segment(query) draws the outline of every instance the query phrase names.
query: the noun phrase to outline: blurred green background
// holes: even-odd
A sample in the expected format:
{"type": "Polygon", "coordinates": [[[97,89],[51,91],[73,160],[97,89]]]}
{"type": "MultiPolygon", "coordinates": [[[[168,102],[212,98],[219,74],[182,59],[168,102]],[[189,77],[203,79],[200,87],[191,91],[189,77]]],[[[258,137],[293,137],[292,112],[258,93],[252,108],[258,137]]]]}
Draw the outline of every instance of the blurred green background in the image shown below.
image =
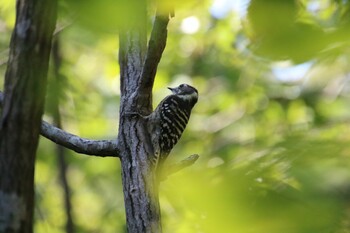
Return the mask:
{"type": "MultiPolygon", "coordinates": [[[[161,186],[160,195],[164,233],[346,233],[350,232],[350,24],[350,0],[210,0],[202,1],[192,0],[177,2],[175,18],[170,20],[168,42],[157,73],[154,89],[154,107],[170,92],[165,88],[187,82],[199,89],[200,99],[193,111],[189,124],[182,138],[171,154],[168,162],[176,162],[196,152],[201,157],[195,165],[168,178],[161,186]]],[[[120,0],[82,1],[78,0],[63,1],[59,2],[59,17],[56,35],[61,62],[58,77],[51,66],[45,118],[52,123],[55,97],[59,98],[59,110],[63,129],[82,137],[98,139],[112,139],[117,137],[119,100],[118,29],[123,23],[123,16],[136,7],[120,0]]],[[[99,158],[84,156],[66,150],[67,176],[71,191],[72,211],[77,232],[126,232],[119,160],[112,158],[99,158]]],[[[64,232],[66,217],[55,146],[52,142],[41,137],[36,166],[36,204],[35,233],[64,232]]],[[[2,84],[5,73],[9,42],[15,19],[15,1],[1,0],[0,5],[0,80],[2,84]]],[[[154,13],[154,4],[149,2],[150,16],[154,13]]],[[[153,17],[149,16],[148,25],[151,29],[153,17]]]]}

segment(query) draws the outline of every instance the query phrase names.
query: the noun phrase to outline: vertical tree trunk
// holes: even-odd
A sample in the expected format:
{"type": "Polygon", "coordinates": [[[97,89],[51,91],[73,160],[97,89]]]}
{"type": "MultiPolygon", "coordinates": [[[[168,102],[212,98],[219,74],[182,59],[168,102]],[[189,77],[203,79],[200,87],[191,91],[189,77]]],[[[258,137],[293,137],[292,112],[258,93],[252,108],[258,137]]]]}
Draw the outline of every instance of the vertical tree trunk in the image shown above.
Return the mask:
{"type": "Polygon", "coordinates": [[[146,21],[146,0],[133,0],[133,5],[137,6],[129,16],[131,20],[125,19],[129,23],[122,28],[120,32],[120,45],[119,58],[121,74],[121,93],[119,133],[118,137],[121,155],[123,187],[125,203],[128,232],[133,233],[157,233],[161,231],[160,211],[157,186],[153,168],[149,158],[153,155],[153,150],[150,137],[147,131],[147,122],[138,117],[132,117],[129,113],[138,113],[148,115],[152,110],[151,89],[146,93],[140,86],[141,75],[145,59],[147,44],[146,21]]]}
{"type": "Polygon", "coordinates": [[[0,233],[9,232],[13,233],[20,232],[33,232],[34,186],[34,178],[35,156],[44,104],[49,56],[51,47],[51,41],[56,19],[56,0],[17,0],[16,11],[16,23],[11,40],[9,60],[5,78],[4,102],[0,125],[0,233]]]}
{"type": "Polygon", "coordinates": [[[153,155],[149,146],[149,137],[146,132],[144,123],[140,120],[122,120],[121,123],[125,125],[120,133],[120,139],[121,147],[125,150],[121,157],[122,167],[123,187],[127,221],[128,232],[133,233],[157,233],[161,232],[161,228],[160,211],[157,185],[152,166],[149,161],[149,156],[153,155]]]}

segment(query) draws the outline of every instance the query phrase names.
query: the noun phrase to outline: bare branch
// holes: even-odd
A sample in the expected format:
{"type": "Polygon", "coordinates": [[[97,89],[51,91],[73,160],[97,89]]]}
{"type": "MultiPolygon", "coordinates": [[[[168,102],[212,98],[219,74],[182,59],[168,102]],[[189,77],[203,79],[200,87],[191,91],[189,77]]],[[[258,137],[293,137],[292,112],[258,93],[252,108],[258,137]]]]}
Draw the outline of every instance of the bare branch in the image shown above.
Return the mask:
{"type": "Polygon", "coordinates": [[[157,13],[154,22],[152,31],[151,36],[149,40],[148,49],[145,61],[143,67],[141,81],[141,89],[145,88],[146,89],[152,89],[158,65],[160,61],[163,52],[166,45],[167,35],[167,27],[169,20],[169,14],[163,14],[157,13]]]}
{"type": "MultiPolygon", "coordinates": [[[[104,157],[110,156],[111,157],[119,157],[119,153],[118,144],[117,140],[92,140],[81,138],[78,136],[69,133],[56,127],[49,124],[48,122],[42,121],[41,128],[41,135],[58,144],[79,153],[104,157]]],[[[2,106],[4,96],[2,92],[0,92],[0,106],[2,106]]]]}
{"type": "Polygon", "coordinates": [[[175,173],[192,165],[198,160],[199,156],[198,154],[193,154],[177,163],[171,165],[165,169],[161,178],[162,181],[166,179],[169,176],[175,173]]]}
{"type": "Polygon", "coordinates": [[[41,130],[41,135],[49,139],[54,142],[74,151],[78,153],[83,153],[83,154],[99,156],[104,157],[108,156],[115,157],[119,157],[118,145],[117,140],[92,140],[81,138],[75,135],[71,134],[51,125],[44,121],[42,121],[41,130]]]}

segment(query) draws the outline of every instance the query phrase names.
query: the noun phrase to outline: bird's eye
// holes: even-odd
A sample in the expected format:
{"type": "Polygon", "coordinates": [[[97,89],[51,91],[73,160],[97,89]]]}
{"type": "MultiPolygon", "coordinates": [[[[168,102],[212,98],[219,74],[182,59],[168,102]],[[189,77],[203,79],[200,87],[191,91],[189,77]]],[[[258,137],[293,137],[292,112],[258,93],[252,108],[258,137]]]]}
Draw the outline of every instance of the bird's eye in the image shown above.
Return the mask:
{"type": "Polygon", "coordinates": [[[182,88],[186,85],[182,84],[178,87],[182,88]]]}

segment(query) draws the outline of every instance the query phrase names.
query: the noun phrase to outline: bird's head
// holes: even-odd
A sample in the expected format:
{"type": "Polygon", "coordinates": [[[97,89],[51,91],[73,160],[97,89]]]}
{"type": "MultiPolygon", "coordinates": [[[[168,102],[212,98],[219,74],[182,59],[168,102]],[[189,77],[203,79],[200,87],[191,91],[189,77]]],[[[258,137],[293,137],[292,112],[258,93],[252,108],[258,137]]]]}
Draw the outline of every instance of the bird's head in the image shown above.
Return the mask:
{"type": "Polygon", "coordinates": [[[169,87],[167,88],[172,91],[173,94],[178,96],[179,97],[184,100],[187,100],[197,102],[198,98],[198,93],[197,89],[187,84],[182,84],[177,87],[173,88],[169,87]]]}

